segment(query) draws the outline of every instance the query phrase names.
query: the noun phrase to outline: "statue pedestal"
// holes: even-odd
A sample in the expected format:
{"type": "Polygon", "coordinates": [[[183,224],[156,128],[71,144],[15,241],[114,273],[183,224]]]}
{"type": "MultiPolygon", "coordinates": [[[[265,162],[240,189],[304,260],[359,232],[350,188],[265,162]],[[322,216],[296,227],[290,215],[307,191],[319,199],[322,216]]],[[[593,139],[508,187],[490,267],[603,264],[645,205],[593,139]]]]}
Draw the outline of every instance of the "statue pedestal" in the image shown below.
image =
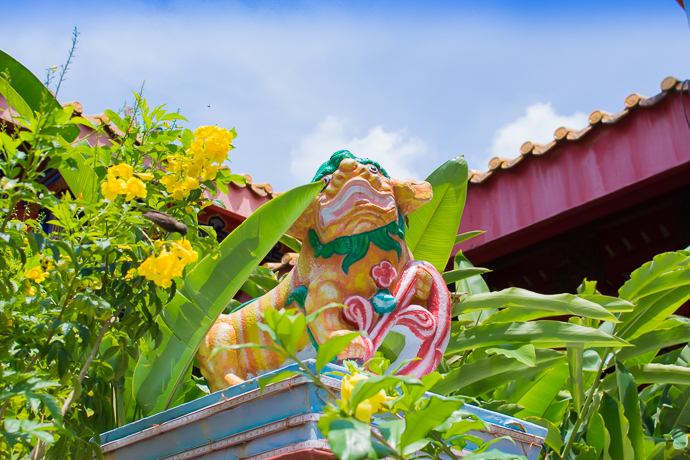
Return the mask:
{"type": "MultiPolygon", "coordinates": [[[[305,377],[296,376],[278,383],[268,385],[261,394],[255,379],[212,394],[105,433],[101,437],[103,453],[108,460],[136,459],[141,460],[218,459],[264,460],[278,457],[282,460],[335,460],[327,441],[317,427],[319,416],[328,397],[324,390],[317,388],[305,377]]],[[[502,441],[491,446],[503,451],[527,456],[531,460],[537,458],[542,449],[547,430],[539,426],[497,413],[470,406],[464,407],[491,424],[490,430],[471,433],[487,440],[500,436],[510,436],[516,442],[502,441]],[[510,426],[524,428],[524,432],[515,430],[510,426]]],[[[336,391],[340,391],[340,380],[334,377],[324,377],[322,382],[336,391]]],[[[344,371],[340,366],[329,365],[327,370],[344,371]]],[[[267,375],[297,366],[293,365],[267,375]]]]}

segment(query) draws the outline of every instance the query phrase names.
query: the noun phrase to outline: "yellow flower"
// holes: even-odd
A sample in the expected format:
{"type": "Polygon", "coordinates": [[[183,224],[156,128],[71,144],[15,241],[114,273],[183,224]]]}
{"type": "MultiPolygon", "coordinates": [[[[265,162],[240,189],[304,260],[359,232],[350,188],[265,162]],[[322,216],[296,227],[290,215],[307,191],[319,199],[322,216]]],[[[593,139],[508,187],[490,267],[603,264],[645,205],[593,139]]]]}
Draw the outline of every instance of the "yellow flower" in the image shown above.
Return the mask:
{"type": "Polygon", "coordinates": [[[198,180],[192,177],[188,176],[186,176],[184,182],[185,188],[189,191],[197,189],[200,187],[199,182],[198,180]]]}
{"type": "Polygon", "coordinates": [[[191,243],[187,239],[183,239],[179,242],[173,242],[172,246],[172,250],[175,255],[179,258],[184,261],[185,265],[191,263],[198,261],[198,253],[192,249],[191,243]]]}
{"type": "Polygon", "coordinates": [[[227,154],[232,147],[231,143],[235,136],[234,132],[215,126],[203,126],[194,131],[195,138],[192,142],[187,152],[195,156],[195,161],[201,156],[218,163],[224,162],[227,158],[227,154]]]}
{"type": "MultiPolygon", "coordinates": [[[[372,415],[380,410],[381,410],[382,404],[387,400],[385,390],[380,390],[379,392],[371,397],[360,402],[355,409],[355,417],[359,420],[366,423],[370,422],[372,415]]],[[[351,376],[347,375],[343,377],[341,389],[341,396],[343,401],[349,401],[351,398],[353,390],[357,382],[368,379],[367,375],[360,373],[351,376]]]]}
{"type": "Polygon", "coordinates": [[[203,180],[214,180],[217,174],[219,167],[218,165],[210,165],[205,168],[204,169],[203,180]]]}
{"type": "Polygon", "coordinates": [[[39,265],[25,272],[25,277],[31,279],[32,279],[36,282],[39,283],[43,282],[46,278],[46,274],[39,265]]]}
{"type": "Polygon", "coordinates": [[[125,181],[121,179],[117,179],[111,176],[108,176],[108,180],[101,185],[101,191],[105,199],[110,201],[114,201],[119,193],[126,193],[126,185],[125,181]]]}
{"type": "Polygon", "coordinates": [[[127,192],[125,198],[128,202],[135,197],[144,198],[147,196],[147,192],[146,188],[144,184],[139,178],[131,177],[126,184],[126,190],[127,192]]]}
{"type": "Polygon", "coordinates": [[[168,188],[169,187],[177,181],[174,174],[167,174],[161,178],[160,182],[168,188]]]}
{"type": "Polygon", "coordinates": [[[27,238],[24,238],[23,240],[23,244],[26,246],[30,245],[29,244],[29,242],[27,238]]]}
{"type": "MultiPolygon", "coordinates": [[[[138,274],[153,282],[158,286],[165,288],[169,288],[172,283],[172,278],[181,277],[185,266],[198,260],[198,253],[192,249],[191,244],[186,239],[179,242],[171,242],[171,252],[164,248],[158,256],[149,256],[140,266],[137,270],[138,274]]],[[[159,248],[163,243],[156,240],[155,245],[159,248]]]]}
{"type": "Polygon", "coordinates": [[[184,187],[183,187],[178,186],[173,188],[172,193],[173,198],[177,200],[183,200],[188,194],[188,193],[184,187]]]}
{"type": "Polygon", "coordinates": [[[148,181],[152,180],[154,177],[152,173],[136,173],[136,174],[139,178],[143,180],[148,181]]]}
{"type": "Polygon", "coordinates": [[[133,173],[133,168],[124,163],[118,165],[112,166],[108,168],[108,176],[114,178],[119,176],[121,179],[128,180],[132,177],[133,173]]]}
{"type": "Polygon", "coordinates": [[[36,295],[37,290],[36,289],[35,287],[31,285],[31,283],[27,280],[25,280],[25,291],[26,295],[32,296],[36,295]]]}
{"type": "Polygon", "coordinates": [[[129,281],[130,280],[133,278],[137,271],[137,269],[133,268],[129,270],[128,271],[125,276],[124,279],[129,281]]]}

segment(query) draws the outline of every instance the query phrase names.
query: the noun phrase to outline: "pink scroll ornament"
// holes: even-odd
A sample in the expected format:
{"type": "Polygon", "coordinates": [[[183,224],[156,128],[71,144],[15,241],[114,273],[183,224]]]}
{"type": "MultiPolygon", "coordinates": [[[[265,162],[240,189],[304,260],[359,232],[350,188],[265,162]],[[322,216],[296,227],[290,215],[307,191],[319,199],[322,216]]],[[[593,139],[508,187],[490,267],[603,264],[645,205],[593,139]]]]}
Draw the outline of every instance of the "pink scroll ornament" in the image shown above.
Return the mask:
{"type": "MultiPolygon", "coordinates": [[[[443,279],[434,266],[424,261],[409,261],[404,268],[393,293],[397,305],[393,311],[379,316],[375,313],[374,308],[370,301],[360,296],[349,297],[344,303],[347,307],[343,312],[344,318],[360,330],[368,332],[371,343],[364,361],[372,357],[390,331],[399,333],[405,337],[405,345],[398,358],[388,369],[394,370],[401,362],[417,357],[421,359],[409,363],[402,367],[397,374],[421,376],[429,374],[436,369],[445,351],[449,339],[451,310],[450,295],[443,279]],[[432,279],[429,296],[426,301],[426,307],[410,303],[417,292],[417,277],[430,275],[432,279]]],[[[388,287],[391,283],[386,260],[372,269],[372,276],[379,288],[388,287]]],[[[396,271],[393,269],[393,279],[396,271]]]]}

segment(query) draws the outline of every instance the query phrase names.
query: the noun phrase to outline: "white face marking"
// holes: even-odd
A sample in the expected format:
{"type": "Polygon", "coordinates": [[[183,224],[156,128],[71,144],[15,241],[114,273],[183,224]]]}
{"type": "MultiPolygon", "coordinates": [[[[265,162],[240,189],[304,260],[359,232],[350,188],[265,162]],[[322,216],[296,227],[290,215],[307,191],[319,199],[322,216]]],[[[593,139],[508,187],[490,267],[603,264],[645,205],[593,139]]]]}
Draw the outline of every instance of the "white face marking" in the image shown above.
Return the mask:
{"type": "Polygon", "coordinates": [[[353,179],[347,184],[346,184],[336,197],[322,206],[320,215],[322,226],[325,226],[347,214],[356,207],[371,205],[388,212],[394,209],[396,205],[394,197],[392,193],[382,193],[374,190],[366,180],[362,179],[353,179]]]}

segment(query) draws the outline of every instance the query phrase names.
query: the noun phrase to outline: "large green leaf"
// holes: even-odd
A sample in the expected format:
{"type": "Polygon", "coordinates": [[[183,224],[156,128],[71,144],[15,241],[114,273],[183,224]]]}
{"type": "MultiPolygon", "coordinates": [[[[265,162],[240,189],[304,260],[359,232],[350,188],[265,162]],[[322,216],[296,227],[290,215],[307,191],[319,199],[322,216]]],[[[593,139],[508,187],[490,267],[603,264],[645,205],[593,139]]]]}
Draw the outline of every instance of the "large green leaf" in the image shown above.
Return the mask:
{"type": "Polygon", "coordinates": [[[137,401],[146,414],[150,414],[163,410],[170,404],[185,372],[191,364],[201,341],[212,325],[254,269],[289,227],[323,188],[323,184],[319,182],[302,186],[280,195],[262,206],[252,214],[220,244],[216,252],[200,261],[186,277],[183,293],[177,293],[172,302],[166,306],[158,321],[164,336],[164,343],[153,352],[141,356],[134,373],[133,388],[137,401]]]}
{"type": "Polygon", "coordinates": [[[517,401],[517,404],[526,408],[514,415],[519,418],[523,418],[529,416],[543,417],[549,407],[562,389],[568,377],[568,368],[565,366],[558,366],[553,369],[540,375],[540,377],[533,382],[533,386],[517,401]]]}
{"type": "MultiPolygon", "coordinates": [[[[464,292],[470,295],[474,295],[489,292],[490,290],[480,274],[471,277],[463,279],[456,283],[456,292],[464,292]]],[[[460,250],[454,258],[454,269],[475,268],[464,255],[460,250]]]]}
{"type": "Polygon", "coordinates": [[[668,329],[661,329],[652,331],[644,334],[635,339],[630,341],[632,347],[623,349],[617,354],[617,360],[623,361],[648,352],[680,344],[687,343],[690,339],[690,323],[683,323],[668,329]]]}
{"type": "MultiPolygon", "coordinates": [[[[62,107],[53,95],[34,74],[4,51],[0,50],[0,73],[9,71],[11,89],[4,85],[5,81],[0,77],[0,92],[20,115],[28,119],[33,119],[33,112],[58,110],[62,107]]],[[[60,168],[60,172],[75,196],[79,196],[80,191],[83,198],[87,200],[94,200],[95,186],[97,176],[81,154],[74,152],[69,154],[77,163],[77,169],[73,170],[66,166],[60,168]]],[[[66,133],[66,143],[74,141],[79,134],[79,128],[74,124],[66,133]]]]}
{"type": "Polygon", "coordinates": [[[628,312],[634,310],[634,305],[631,303],[619,298],[596,294],[578,294],[578,297],[580,297],[591,302],[598,304],[605,308],[610,312],[614,313],[619,312],[628,312]]]}
{"type": "Polygon", "coordinates": [[[403,447],[409,445],[422,438],[426,437],[431,429],[445,422],[452,413],[459,409],[463,402],[458,399],[437,396],[433,396],[425,407],[419,410],[408,412],[405,417],[405,424],[406,428],[401,437],[400,446],[403,447]]]}
{"type": "MultiPolygon", "coordinates": [[[[467,293],[472,295],[489,292],[489,289],[481,275],[477,275],[463,279],[455,283],[456,292],[461,293],[467,293]]],[[[470,312],[457,316],[460,321],[466,320],[474,322],[477,325],[481,324],[484,320],[497,311],[497,309],[490,309],[474,312],[470,312]]],[[[473,266],[460,250],[454,257],[454,269],[460,269],[473,268],[473,266]]]]}
{"type": "Polygon", "coordinates": [[[0,72],[0,95],[2,95],[9,106],[14,108],[17,113],[31,122],[34,120],[33,113],[30,107],[19,94],[10,84],[11,83],[2,77],[0,72]]]}
{"type": "Polygon", "coordinates": [[[569,389],[572,396],[574,409],[579,415],[584,401],[584,381],[583,377],[584,357],[584,343],[579,344],[575,344],[567,348],[569,379],[569,389]]]}
{"type": "Polygon", "coordinates": [[[537,321],[535,322],[513,323],[490,323],[466,329],[451,337],[446,352],[450,353],[496,345],[516,343],[531,343],[537,348],[556,348],[565,347],[580,343],[586,343],[588,347],[615,347],[628,346],[628,342],[593,328],[555,321],[537,321]]]}
{"type": "Polygon", "coordinates": [[[654,329],[681,306],[690,299],[690,286],[686,285],[653,294],[642,298],[637,301],[634,310],[631,312],[621,314],[620,319],[621,323],[618,327],[618,335],[627,340],[632,340],[654,329]]]}
{"type": "Polygon", "coordinates": [[[18,94],[33,111],[41,111],[42,107],[46,109],[59,109],[60,105],[52,94],[41,82],[34,74],[8,54],[0,49],[0,73],[8,71],[11,81],[11,85],[18,94]]]}
{"type": "Polygon", "coordinates": [[[637,385],[631,373],[621,363],[617,363],[617,368],[616,372],[617,378],[619,397],[623,407],[624,414],[629,423],[628,437],[631,443],[635,460],[645,460],[644,438],[644,434],[642,426],[640,407],[637,389],[637,385]]]}
{"type": "MultiPolygon", "coordinates": [[[[643,364],[631,366],[628,369],[633,376],[637,385],[648,384],[665,384],[690,385],[690,368],[673,365],[669,365],[653,363],[649,364],[643,364]]],[[[601,388],[605,391],[609,391],[617,387],[616,374],[609,374],[604,380],[601,388]]]]}
{"type": "Polygon", "coordinates": [[[477,267],[475,268],[460,268],[445,272],[442,276],[447,285],[456,282],[462,280],[491,271],[485,268],[477,267]]]}
{"type": "Polygon", "coordinates": [[[616,318],[605,308],[595,303],[571,294],[545,295],[518,288],[509,288],[501,291],[468,296],[454,307],[453,314],[460,314],[466,312],[495,308],[508,307],[490,316],[489,322],[507,322],[522,321],[521,315],[525,309],[545,311],[547,316],[568,315],[573,315],[597,319],[605,321],[617,322],[616,318]]]}
{"type": "Polygon", "coordinates": [[[537,349],[534,368],[514,359],[501,355],[495,355],[482,358],[453,370],[449,373],[430,390],[435,393],[448,394],[458,391],[460,395],[477,396],[492,390],[510,381],[531,375],[535,375],[542,371],[566,363],[566,357],[564,353],[547,349],[537,349]]]}
{"type": "Polygon", "coordinates": [[[410,227],[405,237],[407,245],[417,260],[424,260],[432,264],[440,273],[444,271],[454,245],[465,203],[468,177],[468,168],[464,157],[457,157],[443,164],[428,177],[427,181],[432,185],[434,195],[432,200],[409,216],[410,227]]]}
{"type": "Polygon", "coordinates": [[[611,443],[609,447],[609,452],[612,459],[635,459],[633,450],[628,435],[629,424],[623,413],[621,402],[605,393],[602,399],[600,411],[603,417],[605,425],[611,437],[611,443]]]}
{"type": "Polygon", "coordinates": [[[331,422],[328,435],[329,443],[334,454],[341,460],[363,460],[368,456],[372,447],[371,442],[371,437],[369,425],[358,420],[354,419],[336,419],[331,422]]]}
{"type": "Polygon", "coordinates": [[[602,416],[596,411],[591,417],[589,421],[588,428],[586,432],[586,438],[587,444],[595,448],[599,458],[603,458],[602,454],[606,445],[606,437],[608,433],[605,427],[602,416]]]}
{"type": "Polygon", "coordinates": [[[654,257],[652,261],[646,263],[632,273],[630,278],[619,290],[619,297],[625,300],[634,301],[642,297],[646,291],[654,291],[659,288],[657,279],[674,270],[687,266],[690,262],[690,258],[687,252],[683,251],[675,252],[662,253],[654,257]]]}

